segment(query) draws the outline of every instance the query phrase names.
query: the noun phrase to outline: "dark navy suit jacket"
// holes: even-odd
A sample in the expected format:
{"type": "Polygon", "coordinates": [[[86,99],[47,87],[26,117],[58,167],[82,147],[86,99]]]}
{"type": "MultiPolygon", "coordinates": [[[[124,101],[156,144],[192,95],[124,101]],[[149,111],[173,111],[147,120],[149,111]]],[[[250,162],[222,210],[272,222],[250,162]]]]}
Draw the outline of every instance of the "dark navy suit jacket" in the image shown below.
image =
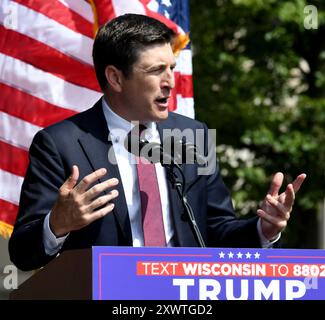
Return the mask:
{"type": "MultiPolygon", "coordinates": [[[[49,262],[55,256],[48,256],[45,252],[43,242],[43,224],[45,216],[50,212],[58,196],[58,190],[71,173],[72,165],[78,165],[81,178],[102,167],[107,168],[107,174],[102,181],[110,177],[116,177],[121,181],[118,166],[108,162],[108,151],[112,146],[108,138],[109,134],[100,99],[91,109],[44,129],[37,133],[30,148],[30,164],[22,187],[19,211],[13,233],[9,242],[9,251],[12,262],[19,268],[23,270],[29,270],[39,268],[49,262]]],[[[214,174],[202,176],[189,192],[188,198],[191,205],[199,228],[206,244],[211,247],[260,247],[256,224],[257,218],[242,220],[236,219],[229,193],[222,180],[217,166],[214,174]]],[[[117,246],[132,246],[132,239],[131,228],[123,188],[120,183],[118,188],[119,196],[114,201],[115,207],[113,212],[82,229],[70,233],[61,250],[85,248],[102,245],[117,246]]],[[[182,218],[183,209],[176,190],[169,183],[168,187],[171,212],[175,233],[175,245],[185,247],[198,246],[188,222],[182,218]]],[[[165,129],[203,129],[207,132],[206,125],[197,121],[171,112],[168,118],[157,125],[160,133],[165,129]]],[[[191,181],[197,177],[197,168],[195,164],[182,165],[187,182],[191,181]]]]}

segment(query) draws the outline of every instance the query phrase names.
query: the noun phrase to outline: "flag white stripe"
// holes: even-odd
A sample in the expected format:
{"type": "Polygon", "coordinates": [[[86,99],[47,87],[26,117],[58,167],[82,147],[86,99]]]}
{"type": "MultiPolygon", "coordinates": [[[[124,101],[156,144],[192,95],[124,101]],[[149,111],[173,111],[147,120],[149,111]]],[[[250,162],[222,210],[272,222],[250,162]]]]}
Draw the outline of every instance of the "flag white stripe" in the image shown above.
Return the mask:
{"type": "Polygon", "coordinates": [[[15,146],[23,149],[28,150],[34,136],[38,131],[42,129],[41,127],[37,126],[25,121],[2,112],[0,112],[0,124],[1,122],[0,131],[0,140],[4,141],[15,146]]]}
{"type": "Polygon", "coordinates": [[[16,205],[18,205],[19,201],[21,186],[23,182],[23,178],[19,176],[13,174],[0,169],[0,179],[1,183],[0,194],[0,199],[2,199],[8,202],[10,202],[16,205]]]}
{"type": "Polygon", "coordinates": [[[180,95],[178,95],[176,96],[177,102],[177,109],[173,112],[184,115],[193,119],[195,118],[194,105],[194,99],[192,98],[184,98],[180,95]]]}
{"type": "Polygon", "coordinates": [[[142,4],[137,0],[112,0],[112,2],[116,16],[122,15],[128,13],[134,13],[141,14],[145,14],[145,10],[142,4]]]}
{"type": "Polygon", "coordinates": [[[20,89],[36,97],[58,106],[79,112],[84,110],[90,107],[100,98],[102,94],[96,91],[70,83],[49,73],[43,71],[22,61],[0,53],[0,66],[2,66],[0,70],[0,81],[9,85],[20,89]]]}
{"type": "Polygon", "coordinates": [[[40,13],[19,4],[10,1],[10,7],[16,15],[16,22],[12,26],[8,26],[8,17],[5,10],[0,10],[0,23],[7,27],[9,27],[20,33],[28,36],[49,46],[54,48],[63,53],[85,63],[92,65],[92,51],[93,39],[76,32],[53,20],[40,13]]]}
{"type": "Polygon", "coordinates": [[[176,59],[176,64],[175,71],[185,75],[192,75],[192,53],[190,49],[183,49],[179,54],[176,59]]]}
{"type": "Polygon", "coordinates": [[[94,16],[92,10],[91,5],[85,1],[67,0],[59,0],[60,2],[81,16],[85,19],[92,23],[94,22],[94,16]]]}

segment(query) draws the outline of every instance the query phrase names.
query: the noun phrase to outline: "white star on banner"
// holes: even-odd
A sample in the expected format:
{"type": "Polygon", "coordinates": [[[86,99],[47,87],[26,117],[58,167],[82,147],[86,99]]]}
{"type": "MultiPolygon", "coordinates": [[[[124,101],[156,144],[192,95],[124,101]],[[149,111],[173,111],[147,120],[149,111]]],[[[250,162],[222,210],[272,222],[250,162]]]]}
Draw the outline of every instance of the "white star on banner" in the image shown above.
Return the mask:
{"type": "Polygon", "coordinates": [[[251,255],[248,251],[246,254],[246,258],[249,259],[251,258],[251,255]]]}
{"type": "Polygon", "coordinates": [[[241,259],[243,255],[241,252],[238,252],[237,254],[237,258],[241,259]]]}
{"type": "Polygon", "coordinates": [[[228,255],[229,258],[233,258],[234,254],[231,252],[229,252],[228,255]]]}
{"type": "Polygon", "coordinates": [[[260,255],[257,251],[254,255],[255,259],[259,259],[260,257],[260,255]]]}
{"type": "Polygon", "coordinates": [[[219,255],[220,258],[224,258],[225,257],[225,253],[224,252],[220,252],[219,255]]]}

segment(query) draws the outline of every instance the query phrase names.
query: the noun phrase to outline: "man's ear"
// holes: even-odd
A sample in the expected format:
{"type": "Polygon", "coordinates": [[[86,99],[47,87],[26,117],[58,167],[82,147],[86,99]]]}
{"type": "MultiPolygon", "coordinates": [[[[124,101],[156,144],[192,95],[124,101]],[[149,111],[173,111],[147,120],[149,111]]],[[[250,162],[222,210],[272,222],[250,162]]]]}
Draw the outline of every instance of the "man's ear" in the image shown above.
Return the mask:
{"type": "Polygon", "coordinates": [[[110,88],[115,91],[117,92],[121,92],[122,90],[122,78],[123,76],[122,71],[121,71],[114,66],[110,65],[108,65],[105,69],[105,73],[106,79],[110,88]]]}

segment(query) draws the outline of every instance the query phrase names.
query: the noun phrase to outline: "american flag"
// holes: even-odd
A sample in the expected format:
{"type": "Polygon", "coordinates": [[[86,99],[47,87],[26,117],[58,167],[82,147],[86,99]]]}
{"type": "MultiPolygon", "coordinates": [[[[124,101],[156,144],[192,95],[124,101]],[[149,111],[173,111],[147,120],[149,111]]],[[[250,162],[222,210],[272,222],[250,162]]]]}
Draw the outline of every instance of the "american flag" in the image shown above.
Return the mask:
{"type": "Polygon", "coordinates": [[[190,46],[187,42],[189,31],[189,6],[187,0],[55,0],[49,1],[39,0],[0,0],[0,173],[0,236],[9,237],[17,214],[21,187],[28,163],[28,150],[34,135],[42,128],[91,107],[102,96],[94,73],[91,54],[93,41],[98,26],[115,17],[127,13],[145,14],[159,19],[178,33],[179,48],[186,47],[178,53],[175,74],[176,85],[170,109],[190,117],[194,117],[192,78],[192,62],[190,46]]]}

